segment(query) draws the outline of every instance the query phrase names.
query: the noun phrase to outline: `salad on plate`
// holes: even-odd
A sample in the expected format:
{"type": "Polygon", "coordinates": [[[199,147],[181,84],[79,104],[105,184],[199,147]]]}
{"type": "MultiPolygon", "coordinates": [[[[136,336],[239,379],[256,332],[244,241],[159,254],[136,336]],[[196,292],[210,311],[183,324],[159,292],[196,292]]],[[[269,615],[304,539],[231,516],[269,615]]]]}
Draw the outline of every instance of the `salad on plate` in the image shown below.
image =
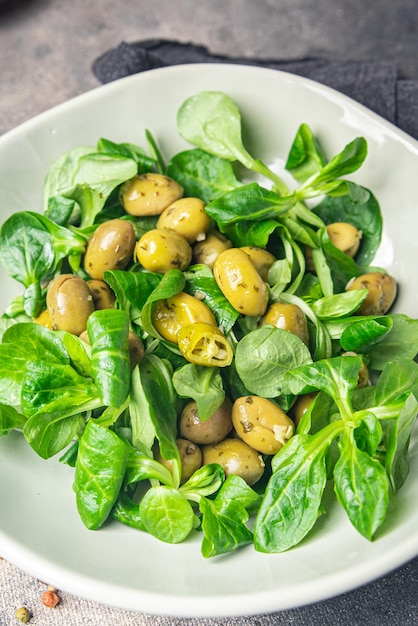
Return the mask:
{"type": "Polygon", "coordinates": [[[384,525],[387,509],[408,476],[408,448],[418,408],[418,321],[402,313],[390,313],[398,291],[397,278],[372,263],[383,236],[379,203],[372,191],[350,179],[367,158],[367,141],[357,136],[336,155],[325,155],[312,129],[302,122],[281,168],[252,156],[243,145],[240,110],[226,93],[205,90],[185,100],[177,113],[178,133],[192,146],[165,161],[150,129],[145,135],[146,148],[101,137],[95,146],[74,147],[54,161],[46,175],[42,211],[18,211],[6,220],[0,229],[0,260],[7,273],[23,285],[23,293],[11,302],[1,318],[0,435],[19,429],[30,447],[42,458],[58,457],[73,468],[76,506],[84,525],[91,530],[117,521],[169,543],[181,543],[193,533],[202,533],[201,555],[215,557],[251,543],[259,552],[276,553],[290,549],[305,539],[324,510],[324,492],[330,485],[353,526],[370,541],[384,525]]]}

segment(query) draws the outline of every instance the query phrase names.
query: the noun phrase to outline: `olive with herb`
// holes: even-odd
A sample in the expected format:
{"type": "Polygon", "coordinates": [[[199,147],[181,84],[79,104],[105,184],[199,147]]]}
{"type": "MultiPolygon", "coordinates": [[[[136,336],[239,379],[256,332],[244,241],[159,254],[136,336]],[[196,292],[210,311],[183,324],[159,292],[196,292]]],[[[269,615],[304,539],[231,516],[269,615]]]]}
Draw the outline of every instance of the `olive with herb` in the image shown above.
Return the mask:
{"type": "Polygon", "coordinates": [[[270,400],[262,397],[250,395],[237,398],[234,403],[232,409],[232,421],[237,435],[247,444],[259,452],[270,455],[276,454],[294,434],[294,425],[292,421],[285,412],[270,400]]]}
{"type": "Polygon", "coordinates": [[[126,212],[134,216],[150,216],[159,215],[171,204],[183,196],[183,187],[171,178],[165,175],[157,173],[150,172],[138,175],[123,184],[120,191],[120,200],[126,212]]]}
{"type": "Polygon", "coordinates": [[[346,291],[361,289],[367,289],[369,293],[356,312],[357,315],[384,315],[391,307],[397,295],[397,285],[396,281],[391,275],[381,272],[371,272],[362,275],[351,280],[346,287],[346,291]]]}
{"type": "Polygon", "coordinates": [[[183,271],[189,266],[192,255],[192,250],[188,242],[183,236],[173,230],[153,229],[144,234],[137,243],[135,249],[135,257],[144,268],[150,271],[161,273],[165,273],[172,269],[178,269],[183,271]]]}
{"type": "Polygon", "coordinates": [[[235,438],[227,438],[218,443],[205,445],[202,448],[203,464],[214,463],[221,464],[226,476],[233,474],[239,476],[246,481],[249,486],[254,485],[262,477],[265,468],[265,464],[260,453],[259,453],[243,441],[235,438]]]}
{"type": "Polygon", "coordinates": [[[113,219],[101,224],[95,231],[88,242],[84,258],[84,267],[87,273],[91,278],[96,279],[103,280],[105,270],[125,269],[129,262],[131,261],[136,241],[134,228],[130,222],[120,219],[113,219]]]}

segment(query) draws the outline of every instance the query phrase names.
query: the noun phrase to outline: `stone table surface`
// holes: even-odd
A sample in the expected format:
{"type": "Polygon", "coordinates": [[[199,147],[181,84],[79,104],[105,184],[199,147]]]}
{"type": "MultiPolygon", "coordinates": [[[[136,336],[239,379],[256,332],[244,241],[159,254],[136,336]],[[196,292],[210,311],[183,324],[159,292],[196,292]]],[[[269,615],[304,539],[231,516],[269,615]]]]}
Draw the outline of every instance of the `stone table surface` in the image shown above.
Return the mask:
{"type": "MultiPolygon", "coordinates": [[[[50,107],[97,87],[100,83],[92,71],[92,63],[99,56],[122,41],[129,42],[155,38],[164,38],[205,45],[213,54],[288,60],[312,58],[346,60],[388,60],[396,63],[401,78],[418,81],[418,4],[416,0],[185,0],[0,0],[0,135],[50,107]]],[[[129,612],[96,604],[60,591],[61,601],[56,609],[48,609],[41,604],[40,598],[46,586],[4,560],[0,562],[0,626],[9,626],[18,623],[13,614],[22,603],[29,607],[33,616],[30,623],[39,626],[63,625],[68,626],[207,626],[212,623],[227,626],[270,626],[274,624],[291,624],[295,626],[377,626],[392,625],[409,626],[418,624],[418,560],[415,559],[398,570],[357,590],[321,603],[270,615],[217,620],[168,618],[129,612]]]]}

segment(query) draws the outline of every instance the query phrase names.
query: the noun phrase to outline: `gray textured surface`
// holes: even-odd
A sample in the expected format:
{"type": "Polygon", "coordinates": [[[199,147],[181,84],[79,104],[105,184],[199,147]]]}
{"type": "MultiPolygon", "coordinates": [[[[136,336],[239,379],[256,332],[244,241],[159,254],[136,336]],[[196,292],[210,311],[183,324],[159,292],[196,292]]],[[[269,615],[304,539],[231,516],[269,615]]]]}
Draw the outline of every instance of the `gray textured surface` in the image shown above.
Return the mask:
{"type": "MultiPolygon", "coordinates": [[[[409,79],[402,84],[405,97],[410,98],[411,106],[417,106],[418,55],[418,4],[415,0],[236,0],[84,0],[0,0],[0,134],[54,105],[98,86],[99,82],[91,70],[93,61],[107,50],[115,47],[122,41],[129,42],[159,37],[203,44],[214,54],[289,60],[308,58],[339,60],[373,60],[394,62],[401,78],[409,79]]],[[[0,561],[0,626],[18,624],[13,612],[20,605],[27,605],[33,615],[30,623],[36,626],[240,626],[270,626],[277,624],[300,626],[418,626],[418,559],[384,578],[358,590],[319,604],[273,615],[219,620],[184,620],[135,614],[98,605],[60,592],[62,600],[55,610],[42,607],[41,596],[47,586],[4,561],[0,561]]]]}
{"type": "Polygon", "coordinates": [[[164,37],[204,44],[214,53],[238,56],[291,59],[306,57],[342,59],[375,59],[396,61],[402,76],[412,79],[418,78],[417,0],[268,0],[117,0],[3,0],[0,7],[0,133],[52,106],[99,85],[91,71],[91,63],[99,55],[120,42],[157,37],[164,37]]]}

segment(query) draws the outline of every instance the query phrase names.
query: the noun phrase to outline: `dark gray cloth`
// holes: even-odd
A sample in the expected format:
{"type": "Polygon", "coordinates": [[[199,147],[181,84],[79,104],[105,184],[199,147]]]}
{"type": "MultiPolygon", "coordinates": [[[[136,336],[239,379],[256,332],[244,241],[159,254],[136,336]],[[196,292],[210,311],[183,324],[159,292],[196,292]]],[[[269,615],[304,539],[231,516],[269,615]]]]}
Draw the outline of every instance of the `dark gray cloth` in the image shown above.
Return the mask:
{"type": "Polygon", "coordinates": [[[288,61],[269,59],[237,58],[212,54],[205,46],[162,39],[152,39],[130,43],[122,42],[115,48],[109,50],[95,60],[92,67],[93,72],[100,82],[105,83],[133,74],[159,67],[189,63],[209,63],[213,62],[243,64],[267,67],[284,71],[309,78],[333,88],[361,103],[418,139],[418,81],[402,80],[399,76],[395,62],[385,60],[345,61],[312,58],[288,61]]]}

